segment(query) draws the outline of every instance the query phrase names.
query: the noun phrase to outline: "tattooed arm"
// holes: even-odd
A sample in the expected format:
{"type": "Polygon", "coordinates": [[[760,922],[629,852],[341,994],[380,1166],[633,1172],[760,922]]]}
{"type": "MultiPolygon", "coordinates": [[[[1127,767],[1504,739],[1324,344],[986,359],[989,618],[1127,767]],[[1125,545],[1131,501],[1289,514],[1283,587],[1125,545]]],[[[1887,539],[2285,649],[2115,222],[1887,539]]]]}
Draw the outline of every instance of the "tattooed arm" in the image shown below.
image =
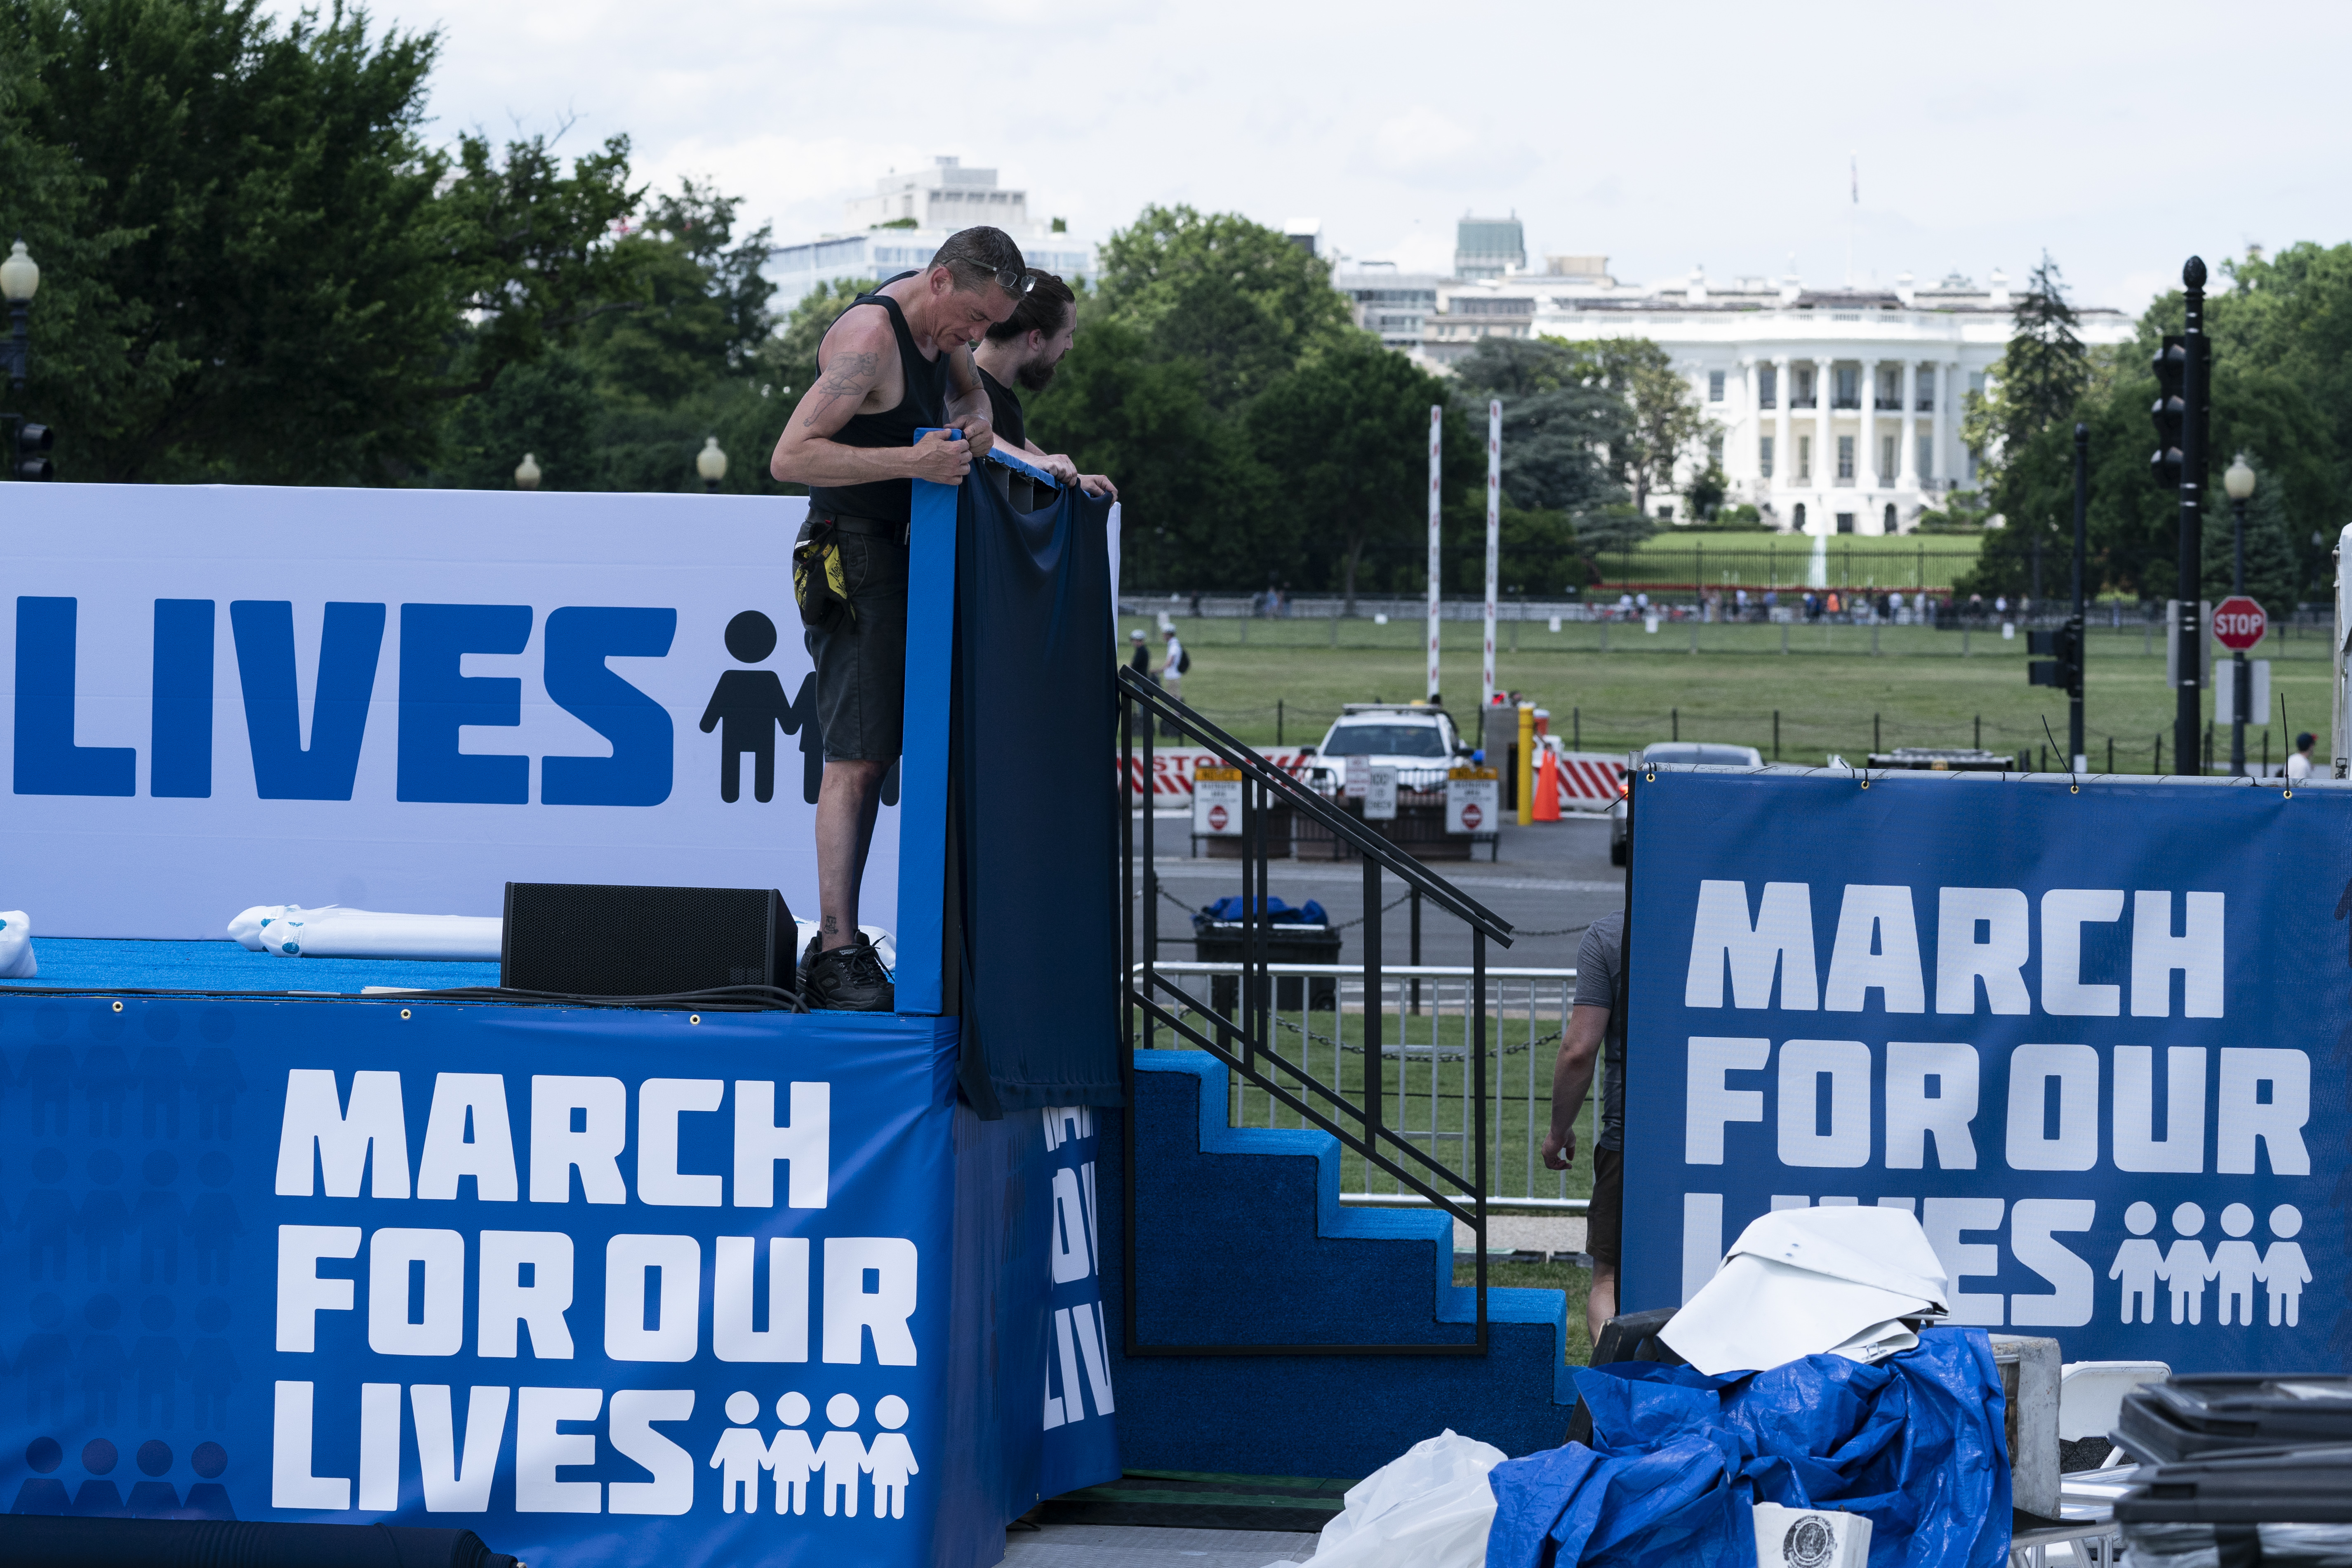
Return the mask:
{"type": "Polygon", "coordinates": [[[974,459],[984,457],[995,440],[991,419],[992,406],[968,345],[949,352],[950,389],[945,406],[950,423],[965,431],[974,459]]]}
{"type": "Polygon", "coordinates": [[[820,375],[794,409],[772,458],[771,472],[778,481],[814,486],[845,486],[914,476],[946,484],[959,483],[968,470],[972,455],[967,443],[935,435],[902,448],[866,448],[845,446],[832,438],[887,379],[898,380],[896,336],[885,311],[866,306],[847,311],[827,334],[820,351],[820,375]]]}

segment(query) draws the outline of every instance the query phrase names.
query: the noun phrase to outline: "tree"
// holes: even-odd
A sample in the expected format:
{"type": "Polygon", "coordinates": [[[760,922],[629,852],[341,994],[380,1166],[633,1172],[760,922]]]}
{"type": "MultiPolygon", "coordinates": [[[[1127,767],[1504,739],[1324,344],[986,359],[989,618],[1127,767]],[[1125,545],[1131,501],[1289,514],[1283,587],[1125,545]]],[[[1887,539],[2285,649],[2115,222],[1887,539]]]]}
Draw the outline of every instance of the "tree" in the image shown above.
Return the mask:
{"type": "Polygon", "coordinates": [[[1633,506],[1645,511],[1652,490],[1671,489],[1676,467],[1685,457],[1694,455],[1708,426],[1690,384],[1675,371],[1664,350],[1646,339],[1586,341],[1565,344],[1585,364],[1591,385],[1610,390],[1623,405],[1623,417],[1606,443],[1606,462],[1613,480],[1631,494],[1633,506]]]}
{"type": "Polygon", "coordinates": [[[282,25],[246,0],[7,0],[2,30],[12,37],[15,137],[46,148],[47,190],[0,187],[0,227],[30,210],[58,293],[45,288],[30,406],[68,433],[59,465],[72,477],[110,479],[236,478],[317,481],[385,475],[427,450],[436,413],[431,386],[452,321],[429,216],[441,168],[417,138],[436,39],[420,34],[370,35],[364,15],[301,13],[282,25]]]}
{"type": "Polygon", "coordinates": [[[1075,455],[1089,470],[1108,473],[1120,487],[1123,575],[1132,582],[1157,584],[1259,582],[1269,560],[1280,573],[1295,571],[1296,558],[1255,526],[1263,479],[1227,425],[1209,405],[1196,363],[1153,355],[1139,331],[1113,319],[1084,327],[1049,386],[1026,403],[1026,423],[1039,445],[1075,455]]]}
{"type": "MultiPolygon", "coordinates": [[[[1285,531],[1295,531],[1311,563],[1318,556],[1332,565],[1350,614],[1367,548],[1395,547],[1421,536],[1427,524],[1427,410],[1445,400],[1446,384],[1366,336],[1322,354],[1270,386],[1251,410],[1248,429],[1256,455],[1281,485],[1279,513],[1285,531]]],[[[1479,438],[1456,419],[1444,422],[1441,462],[1446,474],[1482,473],[1479,438]]]]}
{"type": "Polygon", "coordinates": [[[1160,356],[1190,360],[1200,367],[1202,391],[1213,411],[1229,414],[1310,356],[1357,337],[1346,300],[1332,287],[1328,267],[1278,232],[1234,214],[1202,215],[1189,206],[1151,206],[1104,243],[1099,296],[1100,313],[1139,330],[1160,356]]]}
{"type": "Polygon", "coordinates": [[[624,139],[564,168],[541,138],[509,145],[501,157],[483,137],[462,137],[453,157],[428,147],[421,134],[435,35],[371,30],[365,14],[335,9],[277,21],[254,0],[0,0],[0,155],[15,176],[0,182],[0,229],[23,224],[46,265],[28,410],[61,426],[60,468],[70,478],[313,483],[395,482],[430,462],[455,403],[569,341],[588,320],[648,303],[613,225],[635,208],[624,139]]]}
{"type": "Polygon", "coordinates": [[[1563,341],[1488,337],[1454,365],[1454,416],[1483,423],[1488,399],[1503,402],[1503,487],[1509,502],[1527,510],[1565,511],[1622,498],[1605,465],[1603,453],[1629,434],[1632,416],[1624,399],[1606,385],[1600,367],[1563,341]]]}
{"type": "Polygon", "coordinates": [[[2012,331],[1998,370],[1993,401],[1996,433],[2004,446],[2021,446],[2053,424],[2073,424],[2076,406],[2092,379],[2089,356],[2076,331],[2078,318],[2066,299],[2059,267],[2045,251],[2012,310],[2012,331]]]}

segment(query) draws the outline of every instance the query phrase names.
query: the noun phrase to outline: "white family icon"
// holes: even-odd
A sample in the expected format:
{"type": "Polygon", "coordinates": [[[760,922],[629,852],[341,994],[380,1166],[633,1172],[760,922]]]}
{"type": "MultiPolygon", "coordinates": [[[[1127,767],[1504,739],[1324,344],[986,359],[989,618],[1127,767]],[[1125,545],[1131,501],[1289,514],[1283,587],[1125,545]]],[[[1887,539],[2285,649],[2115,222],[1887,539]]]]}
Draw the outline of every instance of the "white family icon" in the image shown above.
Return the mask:
{"type": "Polygon", "coordinates": [[[2219,1280],[2218,1323],[2252,1326],[2254,1287],[2259,1281],[2267,1292],[2270,1326],[2297,1326],[2300,1296],[2313,1277],[2302,1248],[2295,1240],[2304,1218],[2294,1205],[2280,1205],[2270,1213],[2269,1227],[2275,1239],[2265,1253],[2246,1238],[2255,1221],[2247,1205],[2233,1203],[2221,1211],[2221,1226],[2227,1237],[2209,1251],[2197,1237],[2205,1226],[2205,1212],[2195,1203],[2179,1204],[2171,1215],[2176,1237],[2167,1250],[2147,1237],[2158,1220],[2156,1209],[2145,1201],[2132,1203],[2124,1216],[2132,1237],[2124,1242],[2108,1271],[2108,1279],[2122,1280],[2122,1322],[2153,1322],[2158,1279],[2169,1289],[2171,1323],[2200,1324],[2206,1283],[2219,1280]]]}
{"type": "Polygon", "coordinates": [[[909,1479],[919,1470],[910,1443],[901,1430],[909,1415],[908,1405],[896,1394],[883,1396],[875,1405],[874,1417],[884,1429],[867,1445],[855,1429],[861,1410],[857,1400],[846,1393],[835,1394],[824,1407],[832,1429],[814,1443],[803,1427],[813,1409],[806,1396],[795,1392],[782,1394],[774,1408],[782,1426],[770,1440],[751,1425],[761,1413],[759,1398],[740,1390],[729,1397],[724,1409],[732,1425],[721,1436],[708,1464],[721,1470],[723,1511],[736,1512],[739,1495],[745,1513],[758,1512],[762,1470],[774,1472],[773,1511],[804,1514],[810,1480],[819,1475],[824,1515],[858,1516],[861,1474],[873,1476],[873,1516],[903,1519],[909,1479]]]}

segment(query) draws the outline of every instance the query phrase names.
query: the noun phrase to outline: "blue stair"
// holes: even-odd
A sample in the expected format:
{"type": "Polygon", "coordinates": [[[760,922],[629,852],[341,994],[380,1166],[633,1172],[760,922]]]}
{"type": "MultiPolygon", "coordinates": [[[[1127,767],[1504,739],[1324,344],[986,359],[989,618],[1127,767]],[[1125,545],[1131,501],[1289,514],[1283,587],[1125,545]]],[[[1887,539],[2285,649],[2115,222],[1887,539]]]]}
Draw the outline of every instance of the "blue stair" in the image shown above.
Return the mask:
{"type": "MultiPolygon", "coordinates": [[[[1151,1050],[1135,1053],[1137,1340],[1143,1344],[1434,1344],[1475,1342],[1475,1291],[1452,1284],[1452,1220],[1442,1212],[1341,1205],[1339,1142],[1324,1132],[1231,1128],[1227,1068],[1206,1051],[1151,1050]]],[[[1565,1297],[1553,1289],[1489,1289],[1489,1353],[1482,1357],[1126,1354],[1118,1228],[1125,1217],[1108,1186],[1101,1218],[1107,1324],[1121,1355],[1115,1379],[1123,1464],[1129,1468],[1360,1479],[1447,1426],[1518,1456],[1559,1444],[1574,1394],[1564,1361],[1565,1297]]],[[[1118,1160],[1118,1142],[1106,1137],[1104,1154],[1118,1160]]]]}

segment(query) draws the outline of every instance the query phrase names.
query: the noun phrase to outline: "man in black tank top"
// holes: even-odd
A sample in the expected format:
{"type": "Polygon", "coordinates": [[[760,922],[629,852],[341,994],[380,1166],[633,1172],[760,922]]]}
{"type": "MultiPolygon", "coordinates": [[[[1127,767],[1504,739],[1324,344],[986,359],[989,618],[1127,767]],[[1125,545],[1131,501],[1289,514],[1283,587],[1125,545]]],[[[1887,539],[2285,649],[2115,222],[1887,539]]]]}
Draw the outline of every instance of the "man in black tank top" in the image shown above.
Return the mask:
{"type": "MultiPolygon", "coordinates": [[[[1041,393],[1051,382],[1058,363],[1074,343],[1076,326],[1075,296],[1066,284],[1055,275],[1039,272],[1034,286],[1007,320],[988,328],[984,342],[975,346],[972,354],[990,403],[992,431],[998,446],[1023,453],[1064,485],[1082,488],[1090,495],[1116,497],[1116,489],[1103,475],[1081,475],[1067,456],[1049,454],[1026,438],[1024,412],[1013,386],[1041,393]]],[[[1020,510],[1035,510],[1033,482],[999,468],[990,470],[990,476],[1020,510]]]]}
{"type": "Polygon", "coordinates": [[[902,745],[908,529],[914,479],[958,485],[993,441],[986,398],[968,347],[1011,313],[1032,282],[1017,246],[999,229],[980,226],[952,236],[925,269],[893,279],[845,310],[819,347],[820,377],[797,405],[771,460],[776,479],[810,487],[810,512],[800,541],[823,553],[802,612],[815,670],[815,703],[826,758],[815,818],[820,933],[803,958],[800,984],[810,1007],[891,1011],[892,988],[858,921],[859,891],[884,779],[902,745]],[[964,438],[951,440],[942,428],[917,442],[913,433],[923,427],[954,427],[964,438]],[[840,597],[826,597],[825,584],[837,582],[840,597]]]}

